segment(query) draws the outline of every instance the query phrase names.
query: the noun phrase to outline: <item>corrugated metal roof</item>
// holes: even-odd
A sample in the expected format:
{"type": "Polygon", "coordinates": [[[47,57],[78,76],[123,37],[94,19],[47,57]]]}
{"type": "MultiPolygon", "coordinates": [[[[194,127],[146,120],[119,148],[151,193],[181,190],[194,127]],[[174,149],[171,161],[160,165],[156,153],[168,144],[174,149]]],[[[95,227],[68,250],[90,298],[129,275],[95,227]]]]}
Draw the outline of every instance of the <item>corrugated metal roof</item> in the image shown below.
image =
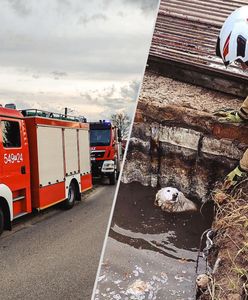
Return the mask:
{"type": "Polygon", "coordinates": [[[217,58],[215,54],[216,41],[222,25],[228,15],[237,8],[248,4],[247,1],[234,1],[210,0],[206,1],[198,0],[187,0],[183,1],[177,0],[161,0],[157,21],[150,51],[150,55],[164,59],[177,61],[194,65],[204,68],[221,72],[228,72],[232,74],[236,77],[242,77],[247,79],[247,75],[236,66],[232,66],[227,69],[223,66],[221,59],[217,58]]]}

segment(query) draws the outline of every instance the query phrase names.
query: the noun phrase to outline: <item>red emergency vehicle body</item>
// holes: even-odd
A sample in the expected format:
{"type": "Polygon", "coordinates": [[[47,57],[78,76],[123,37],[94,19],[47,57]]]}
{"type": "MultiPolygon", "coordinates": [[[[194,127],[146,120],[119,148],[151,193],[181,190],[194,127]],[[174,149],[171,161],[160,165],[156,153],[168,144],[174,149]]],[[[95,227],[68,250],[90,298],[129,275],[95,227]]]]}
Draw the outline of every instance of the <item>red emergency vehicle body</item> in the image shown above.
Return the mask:
{"type": "Polygon", "coordinates": [[[0,107],[0,120],[1,124],[0,137],[0,153],[1,157],[0,172],[0,231],[1,229],[1,223],[5,222],[5,227],[10,229],[12,220],[27,213],[31,212],[33,208],[38,209],[43,209],[62,201],[66,199],[67,204],[69,208],[73,206],[74,200],[79,199],[80,193],[92,188],[92,180],[90,162],[89,127],[87,123],[76,122],[36,116],[28,116],[24,117],[22,113],[14,109],[9,109],[0,107]]]}
{"type": "Polygon", "coordinates": [[[91,158],[92,172],[93,176],[100,176],[105,175],[109,176],[110,184],[115,184],[117,178],[120,171],[121,150],[120,143],[120,135],[119,131],[117,127],[112,126],[111,122],[99,121],[101,122],[94,122],[90,123],[90,132],[91,158]]]}
{"type": "Polygon", "coordinates": [[[116,138],[115,137],[115,133],[113,129],[111,129],[110,132],[110,141],[109,145],[103,146],[92,146],[91,149],[91,158],[95,159],[99,161],[110,160],[114,160],[115,158],[116,153],[115,148],[115,142],[116,138]]]}

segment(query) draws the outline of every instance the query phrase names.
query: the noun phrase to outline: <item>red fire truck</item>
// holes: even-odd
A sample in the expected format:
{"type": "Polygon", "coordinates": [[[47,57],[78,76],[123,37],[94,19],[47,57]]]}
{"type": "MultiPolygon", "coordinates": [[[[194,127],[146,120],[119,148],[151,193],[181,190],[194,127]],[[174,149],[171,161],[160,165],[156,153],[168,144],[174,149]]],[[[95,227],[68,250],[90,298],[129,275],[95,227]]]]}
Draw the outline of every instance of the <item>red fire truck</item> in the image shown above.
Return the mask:
{"type": "Polygon", "coordinates": [[[89,131],[89,126],[86,121],[74,118],[70,118],[60,115],[37,110],[26,110],[21,112],[14,109],[0,107],[0,154],[2,158],[0,166],[0,234],[4,228],[11,229],[12,220],[31,212],[34,209],[41,210],[63,201],[66,208],[71,208],[76,200],[80,200],[80,193],[92,188],[92,180],[90,160],[89,131]]]}
{"type": "Polygon", "coordinates": [[[119,175],[120,169],[120,165],[122,153],[121,142],[121,134],[119,129],[111,124],[112,123],[108,121],[101,120],[98,122],[90,122],[90,138],[91,154],[91,158],[92,176],[108,176],[111,185],[115,185],[117,179],[119,175]]]}

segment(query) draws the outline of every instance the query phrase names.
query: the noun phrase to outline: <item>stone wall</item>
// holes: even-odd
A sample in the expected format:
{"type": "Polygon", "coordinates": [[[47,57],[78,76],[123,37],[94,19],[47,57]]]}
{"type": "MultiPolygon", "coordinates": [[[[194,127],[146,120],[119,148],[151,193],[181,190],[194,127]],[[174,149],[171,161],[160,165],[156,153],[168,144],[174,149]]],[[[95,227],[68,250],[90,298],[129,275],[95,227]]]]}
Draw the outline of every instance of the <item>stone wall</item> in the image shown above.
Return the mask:
{"type": "Polygon", "coordinates": [[[158,107],[155,105],[150,105],[139,102],[138,108],[126,159],[122,177],[122,181],[126,183],[137,181],[147,186],[174,186],[183,191],[185,194],[195,198],[205,200],[218,180],[222,180],[229,171],[236,166],[243,153],[248,146],[247,126],[242,125],[224,124],[219,123],[217,118],[208,113],[174,105],[169,105],[162,107],[158,107]]]}

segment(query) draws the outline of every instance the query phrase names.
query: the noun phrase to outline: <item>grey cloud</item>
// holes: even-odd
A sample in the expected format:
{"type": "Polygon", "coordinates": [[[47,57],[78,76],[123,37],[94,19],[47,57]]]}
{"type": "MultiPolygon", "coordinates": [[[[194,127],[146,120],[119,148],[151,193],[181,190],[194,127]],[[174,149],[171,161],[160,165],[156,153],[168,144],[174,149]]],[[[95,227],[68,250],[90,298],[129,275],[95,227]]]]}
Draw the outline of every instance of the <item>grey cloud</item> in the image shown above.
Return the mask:
{"type": "MultiPolygon", "coordinates": [[[[147,42],[150,36],[149,27],[152,17],[146,18],[147,22],[147,27],[140,27],[134,20],[132,30],[127,32],[126,28],[125,17],[130,23],[130,7],[132,7],[131,12],[137,10],[137,7],[153,7],[157,0],[152,1],[130,0],[121,0],[111,1],[97,0],[82,4],[84,1],[75,0],[71,1],[65,0],[62,1],[58,0],[57,4],[63,11],[62,16],[53,5],[46,15],[46,10],[49,6],[50,1],[46,0],[39,6],[36,1],[32,0],[21,1],[17,0],[9,0],[18,7],[19,11],[25,11],[25,3],[33,3],[33,11],[30,13],[31,17],[22,21],[11,19],[13,22],[6,22],[8,30],[0,30],[1,49],[0,52],[0,65],[5,67],[28,68],[32,74],[41,73],[50,73],[50,70],[58,70],[62,69],[70,74],[70,79],[72,79],[72,74],[76,74],[83,79],[89,77],[93,79],[97,79],[101,78],[108,79],[123,78],[130,74],[138,74],[143,71],[143,67],[145,63],[149,45],[147,42]],[[120,22],[112,23],[114,14],[117,15],[121,12],[125,15],[120,22]],[[85,15],[81,16],[81,21],[88,24],[87,30],[82,29],[83,26],[76,23],[83,11],[85,15]],[[109,8],[102,13],[100,3],[108,4],[109,8]],[[97,20],[104,20],[104,24],[97,27],[97,20]],[[38,23],[39,30],[34,29],[38,23]],[[71,27],[71,33],[66,29],[71,27]],[[108,17],[110,22],[105,22],[108,17]],[[46,17],[42,18],[43,13],[46,17]],[[38,19],[35,17],[38,13],[38,19]]],[[[8,17],[9,11],[2,15],[8,17]]],[[[57,79],[60,76],[54,75],[57,79]]]]}
{"type": "Polygon", "coordinates": [[[0,35],[0,38],[3,42],[3,46],[0,52],[0,64],[7,67],[14,66],[20,69],[28,69],[33,72],[41,72],[48,73],[50,68],[59,69],[63,69],[70,73],[79,73],[83,76],[88,77],[90,73],[91,78],[98,78],[113,79],[120,75],[124,77],[128,74],[138,74],[143,71],[143,66],[146,60],[146,52],[143,50],[145,45],[143,35],[135,38],[127,34],[123,34],[122,36],[114,35],[102,37],[101,36],[87,37],[81,40],[66,40],[62,39],[42,41],[35,41],[35,49],[32,42],[20,42],[19,51],[9,51],[9,41],[0,35]]]}
{"type": "Polygon", "coordinates": [[[136,81],[131,81],[130,83],[122,87],[121,88],[121,96],[119,97],[113,96],[117,90],[116,86],[113,85],[112,87],[103,91],[96,91],[92,94],[86,93],[81,93],[80,95],[85,103],[90,104],[95,104],[99,105],[104,108],[103,114],[102,112],[100,116],[102,118],[110,117],[110,115],[115,113],[123,109],[131,118],[134,111],[137,95],[139,88],[140,83],[136,81]]]}
{"type": "Polygon", "coordinates": [[[85,92],[87,93],[80,93],[80,97],[82,97],[82,99],[88,103],[92,103],[93,101],[93,97],[88,93],[90,92],[85,92]]]}
{"type": "Polygon", "coordinates": [[[121,93],[122,97],[132,99],[136,99],[137,97],[137,96],[139,89],[140,83],[137,81],[133,81],[129,86],[125,86],[121,88],[121,93]]]}
{"type": "Polygon", "coordinates": [[[65,72],[58,71],[54,71],[50,74],[52,74],[55,80],[58,80],[62,77],[68,76],[69,75],[65,72]]]}
{"type": "Polygon", "coordinates": [[[109,7],[113,2],[113,0],[102,0],[101,3],[102,7],[105,9],[109,7]]]}
{"type": "Polygon", "coordinates": [[[127,3],[136,6],[138,5],[142,11],[142,12],[147,13],[153,13],[156,8],[157,8],[159,1],[160,0],[122,0],[125,2],[123,3],[127,3]]]}
{"type": "Polygon", "coordinates": [[[62,5],[66,7],[67,8],[71,6],[71,2],[68,0],[57,0],[57,4],[58,6],[62,5]]]}
{"type": "Polygon", "coordinates": [[[55,76],[61,77],[69,75],[65,72],[57,71],[53,71],[51,74],[55,76]]]}
{"type": "Polygon", "coordinates": [[[81,24],[87,25],[89,22],[93,22],[98,20],[107,21],[108,19],[109,18],[105,15],[101,13],[97,13],[99,14],[94,14],[90,16],[84,15],[80,16],[79,20],[77,21],[81,24]]]}
{"type": "MultiPolygon", "coordinates": [[[[71,0],[59,0],[55,1],[47,0],[2,0],[9,4],[1,6],[0,15],[1,22],[0,31],[1,48],[0,53],[0,64],[2,69],[7,71],[9,78],[18,78],[18,82],[22,80],[32,84],[33,79],[42,78],[43,91],[52,90],[51,79],[67,79],[71,87],[75,81],[75,90],[78,90],[78,81],[102,81],[101,86],[106,82],[107,87],[110,82],[126,82],[134,78],[141,79],[149,48],[149,40],[152,34],[153,15],[149,12],[156,7],[158,0],[95,0],[91,1],[71,0]],[[148,12],[145,16],[139,12],[148,12]],[[87,31],[84,27],[83,23],[87,24],[87,31]],[[44,86],[48,81],[48,89],[44,86]],[[77,23],[81,16],[81,23],[77,23]]],[[[68,107],[83,107],[83,103],[92,104],[97,104],[104,109],[105,118],[112,110],[125,109],[131,113],[137,93],[137,84],[133,82],[116,93],[116,85],[102,92],[98,91],[83,93],[78,92],[77,96],[70,95],[65,97],[61,91],[55,91],[51,94],[34,89],[20,91],[21,85],[15,87],[15,80],[8,85],[8,92],[5,85],[0,83],[0,98],[5,99],[11,99],[15,100],[26,99],[30,106],[48,107],[52,109],[60,109],[56,103],[68,103],[68,107]],[[121,94],[119,98],[115,95],[121,94]]],[[[26,82],[23,86],[27,86],[26,82]]]]}
{"type": "MultiPolygon", "coordinates": [[[[159,1],[160,0],[120,0],[124,6],[127,5],[129,5],[135,8],[139,8],[142,12],[146,14],[149,13],[153,13],[156,8],[157,8],[159,1]]],[[[115,1],[111,0],[103,0],[103,6],[106,7],[110,6],[115,1]]]]}
{"type": "Polygon", "coordinates": [[[27,6],[27,1],[23,0],[8,0],[9,3],[12,8],[19,16],[24,17],[25,17],[31,13],[31,8],[27,6]]]}
{"type": "Polygon", "coordinates": [[[32,77],[35,79],[39,79],[41,77],[37,74],[33,74],[32,77]]]}
{"type": "Polygon", "coordinates": [[[126,16],[125,15],[123,11],[119,11],[117,14],[118,16],[122,17],[126,16]]]}
{"type": "Polygon", "coordinates": [[[107,91],[107,92],[105,96],[106,98],[110,98],[113,97],[114,94],[116,90],[116,89],[114,85],[108,90],[107,91]]]}
{"type": "MultiPolygon", "coordinates": [[[[42,100],[44,96],[42,91],[41,93],[40,91],[40,96],[38,96],[33,94],[19,93],[21,94],[12,95],[11,100],[7,102],[9,103],[11,102],[16,104],[17,109],[35,109],[42,110],[59,113],[63,113],[65,105],[64,106],[60,104],[59,105],[59,101],[47,103],[44,106],[44,102],[42,100]]],[[[4,97],[2,93],[0,93],[0,97],[4,97]]]]}
{"type": "Polygon", "coordinates": [[[4,103],[9,98],[8,102],[15,103],[18,109],[39,109],[53,112],[64,113],[64,107],[67,107],[73,111],[73,115],[83,115],[90,120],[105,119],[109,117],[112,114],[119,112],[120,110],[126,112],[131,118],[134,111],[136,94],[137,92],[137,87],[138,83],[133,81],[123,87],[120,98],[114,95],[118,88],[114,85],[102,91],[98,90],[79,93],[78,97],[64,98],[58,95],[52,97],[41,90],[39,93],[4,91],[0,91],[0,103],[4,103]],[[96,113],[94,112],[89,115],[85,113],[84,106],[87,105],[99,105],[103,109],[103,113],[96,113]],[[50,102],[45,100],[50,97],[50,102]]]}

